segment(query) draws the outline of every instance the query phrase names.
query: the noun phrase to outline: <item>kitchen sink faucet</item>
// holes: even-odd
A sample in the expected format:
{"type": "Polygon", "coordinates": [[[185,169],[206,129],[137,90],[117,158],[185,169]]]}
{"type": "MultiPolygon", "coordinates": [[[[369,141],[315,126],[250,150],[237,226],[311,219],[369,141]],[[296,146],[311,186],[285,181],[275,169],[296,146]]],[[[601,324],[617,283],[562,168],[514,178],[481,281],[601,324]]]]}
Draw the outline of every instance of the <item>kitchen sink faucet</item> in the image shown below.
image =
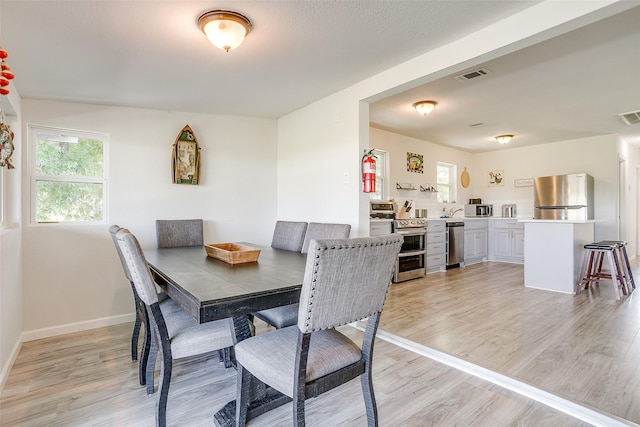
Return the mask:
{"type": "Polygon", "coordinates": [[[462,208],[456,208],[458,209],[451,208],[449,212],[449,216],[450,218],[454,216],[455,214],[456,213],[465,210],[462,208]]]}

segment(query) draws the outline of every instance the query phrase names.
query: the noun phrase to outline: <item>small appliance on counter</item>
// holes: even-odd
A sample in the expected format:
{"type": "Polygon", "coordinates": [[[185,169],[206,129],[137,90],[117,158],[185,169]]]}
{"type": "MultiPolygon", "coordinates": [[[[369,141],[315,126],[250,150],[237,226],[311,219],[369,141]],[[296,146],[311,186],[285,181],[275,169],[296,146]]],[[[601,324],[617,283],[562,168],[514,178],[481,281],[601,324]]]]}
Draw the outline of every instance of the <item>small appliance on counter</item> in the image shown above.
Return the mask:
{"type": "MultiPolygon", "coordinates": [[[[493,205],[487,204],[465,204],[464,212],[466,217],[488,217],[493,216],[493,205]]],[[[481,200],[479,199],[469,199],[472,200],[481,200]]]]}
{"type": "Polygon", "coordinates": [[[502,205],[502,217],[509,218],[516,218],[517,216],[517,205],[515,204],[504,204],[506,205],[502,205]]]}
{"type": "Polygon", "coordinates": [[[372,200],[370,203],[370,224],[369,235],[374,236],[387,235],[393,233],[393,222],[396,217],[397,206],[393,200],[387,201],[372,200]]]}
{"type": "Polygon", "coordinates": [[[397,207],[393,201],[387,201],[371,200],[370,203],[370,218],[385,219],[395,219],[397,207]]]}
{"type": "Polygon", "coordinates": [[[428,210],[426,209],[415,209],[415,218],[427,218],[428,214],[428,210]]]}

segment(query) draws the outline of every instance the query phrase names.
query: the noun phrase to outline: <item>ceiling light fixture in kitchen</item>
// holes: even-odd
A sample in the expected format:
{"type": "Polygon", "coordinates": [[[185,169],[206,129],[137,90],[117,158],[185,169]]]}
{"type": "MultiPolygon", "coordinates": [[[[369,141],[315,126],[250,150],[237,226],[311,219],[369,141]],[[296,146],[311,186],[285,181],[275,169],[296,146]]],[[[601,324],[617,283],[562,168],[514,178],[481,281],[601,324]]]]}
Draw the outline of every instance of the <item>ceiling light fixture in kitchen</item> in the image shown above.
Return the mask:
{"type": "Polygon", "coordinates": [[[514,135],[506,134],[502,135],[500,135],[495,137],[496,140],[501,144],[506,144],[510,142],[514,135]]]}
{"type": "Polygon", "coordinates": [[[420,101],[413,104],[413,106],[416,110],[419,113],[426,116],[427,115],[432,112],[437,104],[437,102],[429,100],[425,100],[427,101],[420,101]]]}
{"type": "Polygon", "coordinates": [[[252,25],[249,19],[239,13],[225,10],[216,10],[206,12],[199,16],[198,21],[200,28],[213,45],[227,52],[238,47],[243,41],[246,36],[252,30],[252,25]]]}

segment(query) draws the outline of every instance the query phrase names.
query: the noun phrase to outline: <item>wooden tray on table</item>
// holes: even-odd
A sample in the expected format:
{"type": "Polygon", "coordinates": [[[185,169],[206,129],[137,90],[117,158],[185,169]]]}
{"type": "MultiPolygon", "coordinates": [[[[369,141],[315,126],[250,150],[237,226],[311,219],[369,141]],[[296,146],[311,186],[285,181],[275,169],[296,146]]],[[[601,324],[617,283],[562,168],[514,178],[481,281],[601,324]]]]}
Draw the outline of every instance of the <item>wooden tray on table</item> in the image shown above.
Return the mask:
{"type": "Polygon", "coordinates": [[[208,256],[212,257],[233,265],[243,263],[256,262],[260,253],[260,249],[235,243],[218,243],[214,244],[208,244],[204,246],[208,256]]]}

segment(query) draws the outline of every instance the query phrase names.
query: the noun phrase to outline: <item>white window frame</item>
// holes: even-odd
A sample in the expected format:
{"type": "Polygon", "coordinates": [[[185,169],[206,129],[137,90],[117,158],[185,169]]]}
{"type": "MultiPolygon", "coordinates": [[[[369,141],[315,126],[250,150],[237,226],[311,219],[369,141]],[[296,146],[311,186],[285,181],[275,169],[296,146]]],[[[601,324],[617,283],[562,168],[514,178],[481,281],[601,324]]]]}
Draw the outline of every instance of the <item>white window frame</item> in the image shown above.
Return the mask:
{"type": "Polygon", "coordinates": [[[108,224],[108,157],[109,135],[105,133],[47,126],[32,124],[28,124],[29,156],[30,192],[30,224],[45,226],[53,224],[78,225],[104,224],[108,224]],[[56,176],[36,173],[36,145],[38,132],[83,138],[89,138],[103,141],[103,176],[99,178],[63,176],[56,176]],[[97,183],[102,184],[102,190],[103,216],[101,221],[71,221],[49,222],[40,222],[36,221],[36,185],[37,181],[51,181],[77,183],[97,183]]]}
{"type": "Polygon", "coordinates": [[[457,197],[457,165],[438,161],[437,163],[436,180],[436,188],[439,192],[440,195],[439,187],[448,187],[451,200],[445,202],[440,200],[440,196],[437,197],[438,203],[456,203],[457,197]],[[439,174],[437,170],[441,168],[447,168],[449,177],[449,183],[442,183],[438,182],[438,178],[439,174]]]}

